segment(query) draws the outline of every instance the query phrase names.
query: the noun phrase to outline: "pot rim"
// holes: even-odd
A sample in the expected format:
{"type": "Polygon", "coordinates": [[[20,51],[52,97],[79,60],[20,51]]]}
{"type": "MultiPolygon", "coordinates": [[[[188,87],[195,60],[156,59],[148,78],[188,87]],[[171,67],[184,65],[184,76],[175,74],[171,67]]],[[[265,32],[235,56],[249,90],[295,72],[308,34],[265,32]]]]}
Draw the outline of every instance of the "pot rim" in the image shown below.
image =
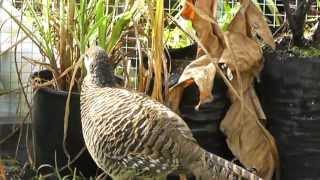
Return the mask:
{"type": "MultiPolygon", "coordinates": [[[[53,94],[57,95],[68,96],[68,93],[70,92],[62,90],[57,90],[52,88],[46,87],[40,87],[38,88],[33,92],[36,93],[38,91],[47,92],[45,93],[53,94]]],[[[80,92],[71,92],[71,95],[80,95],[80,92]]]]}
{"type": "MultiPolygon", "coordinates": [[[[33,91],[33,93],[37,93],[37,91],[41,91],[43,92],[57,95],[68,96],[68,91],[62,90],[57,90],[53,88],[47,87],[35,87],[33,91]]],[[[31,73],[31,77],[37,74],[39,74],[36,76],[40,76],[40,73],[43,72],[47,72],[51,73],[51,71],[47,69],[43,69],[43,70],[36,71],[31,73]]],[[[71,95],[80,95],[80,92],[71,92],[71,95]]]]}

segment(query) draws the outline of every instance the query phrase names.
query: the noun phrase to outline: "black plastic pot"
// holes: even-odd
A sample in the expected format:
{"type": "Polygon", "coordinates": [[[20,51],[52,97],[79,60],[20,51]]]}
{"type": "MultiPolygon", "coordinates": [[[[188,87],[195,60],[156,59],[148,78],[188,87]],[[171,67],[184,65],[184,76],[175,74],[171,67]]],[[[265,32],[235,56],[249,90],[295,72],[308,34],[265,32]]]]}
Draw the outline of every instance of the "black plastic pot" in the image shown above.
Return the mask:
{"type": "Polygon", "coordinates": [[[230,160],[233,156],[228,147],[225,140],[225,135],[220,131],[219,126],[221,121],[224,117],[230,105],[230,101],[226,95],[227,89],[222,79],[217,79],[213,82],[215,83],[213,91],[214,98],[215,98],[213,102],[206,104],[200,106],[199,111],[196,111],[194,108],[199,101],[199,91],[196,85],[193,85],[185,89],[180,107],[181,116],[187,123],[191,129],[194,136],[202,147],[211,152],[230,160]]]}
{"type": "Polygon", "coordinates": [[[196,43],[195,43],[188,46],[176,49],[168,49],[169,54],[171,59],[174,60],[188,60],[186,59],[192,60],[196,58],[197,49],[198,47],[196,43]]]}
{"type": "MultiPolygon", "coordinates": [[[[67,92],[63,91],[56,91],[50,88],[41,88],[35,92],[33,100],[32,121],[35,144],[35,154],[36,166],[38,167],[43,164],[48,164],[55,167],[55,159],[59,168],[67,164],[67,158],[63,151],[64,120],[65,106],[67,96],[67,92]]],[[[71,95],[70,108],[70,113],[66,145],[67,145],[67,149],[73,159],[85,145],[83,140],[80,116],[80,97],[79,93],[74,93],[71,95]]],[[[76,162],[71,165],[72,168],[75,168],[86,176],[95,176],[97,168],[89,153],[86,150],[79,158],[76,162]]],[[[42,173],[47,173],[49,169],[43,169],[42,173]]],[[[67,171],[63,171],[62,174],[68,173],[67,171]]]]}
{"type": "Polygon", "coordinates": [[[273,52],[265,55],[265,66],[261,76],[261,82],[258,86],[259,95],[264,109],[268,119],[269,128],[276,139],[279,150],[281,163],[281,179],[287,180],[320,179],[320,57],[309,58],[293,57],[286,56],[273,52]]]}
{"type": "MultiPolygon", "coordinates": [[[[230,159],[233,157],[225,141],[225,137],[219,128],[220,123],[227,111],[230,105],[230,102],[227,96],[227,88],[222,79],[216,78],[214,81],[214,87],[212,92],[214,96],[214,101],[210,103],[202,105],[198,111],[195,110],[195,106],[199,103],[199,90],[195,84],[190,86],[186,88],[183,94],[182,101],[180,107],[181,116],[186,122],[192,130],[193,134],[199,143],[204,148],[209,151],[225,158],[230,159]]],[[[197,45],[193,44],[184,48],[178,49],[168,49],[172,60],[172,67],[173,71],[170,77],[170,85],[175,84],[178,80],[185,66],[189,64],[193,60],[196,58],[197,45]]]]}

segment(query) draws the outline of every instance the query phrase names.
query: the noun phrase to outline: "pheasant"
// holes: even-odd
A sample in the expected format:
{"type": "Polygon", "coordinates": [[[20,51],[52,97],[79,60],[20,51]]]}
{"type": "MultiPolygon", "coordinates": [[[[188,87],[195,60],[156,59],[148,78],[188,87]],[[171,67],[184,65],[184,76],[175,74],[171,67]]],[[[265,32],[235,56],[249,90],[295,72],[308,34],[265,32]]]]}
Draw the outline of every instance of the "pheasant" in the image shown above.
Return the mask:
{"type": "Polygon", "coordinates": [[[190,172],[200,179],[204,180],[219,179],[238,179],[261,180],[261,178],[245,169],[207,151],[200,147],[192,135],[191,131],[184,121],[180,117],[167,107],[143,94],[131,91],[118,87],[114,77],[112,65],[106,53],[102,48],[96,47],[91,47],[86,52],[84,56],[84,61],[87,73],[82,85],[81,96],[81,119],[84,139],[88,150],[94,160],[100,168],[114,179],[119,180],[132,178],[143,179],[156,179],[160,180],[165,179],[168,174],[174,172],[190,172]]]}

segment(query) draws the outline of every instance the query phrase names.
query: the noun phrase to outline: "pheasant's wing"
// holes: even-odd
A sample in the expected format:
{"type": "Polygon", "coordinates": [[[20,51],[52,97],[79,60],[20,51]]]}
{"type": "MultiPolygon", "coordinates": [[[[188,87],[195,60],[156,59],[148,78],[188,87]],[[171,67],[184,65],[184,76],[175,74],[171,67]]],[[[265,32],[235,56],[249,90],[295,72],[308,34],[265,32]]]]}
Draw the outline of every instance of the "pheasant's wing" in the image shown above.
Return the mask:
{"type": "Polygon", "coordinates": [[[164,170],[168,172],[176,169],[180,166],[179,157],[181,156],[182,148],[181,143],[197,143],[193,137],[190,129],[182,119],[168,108],[162,104],[142,94],[131,92],[124,89],[106,88],[101,89],[90,92],[98,98],[91,101],[89,111],[86,115],[96,124],[92,130],[96,135],[95,141],[92,146],[97,148],[96,152],[103,147],[104,156],[118,161],[129,169],[141,170],[142,172],[158,172],[164,170]],[[142,171],[143,168],[148,170],[142,171]]]}

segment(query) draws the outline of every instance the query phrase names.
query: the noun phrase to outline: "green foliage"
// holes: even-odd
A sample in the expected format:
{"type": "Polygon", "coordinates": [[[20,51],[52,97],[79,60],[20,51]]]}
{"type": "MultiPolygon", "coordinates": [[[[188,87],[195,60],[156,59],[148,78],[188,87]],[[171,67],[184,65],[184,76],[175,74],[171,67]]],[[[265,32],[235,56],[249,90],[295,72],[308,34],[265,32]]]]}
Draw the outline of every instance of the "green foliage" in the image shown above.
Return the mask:
{"type": "MultiPolygon", "coordinates": [[[[106,37],[107,25],[110,20],[108,17],[107,17],[98,28],[98,44],[100,44],[103,49],[107,48],[105,47],[106,37]]],[[[106,4],[105,0],[100,0],[97,2],[96,9],[96,19],[97,23],[102,17],[104,17],[109,13],[105,11],[109,10],[106,8],[106,4]]]]}
{"type": "MultiPolygon", "coordinates": [[[[180,27],[170,28],[168,28],[169,26],[165,29],[165,33],[164,35],[166,42],[167,45],[172,48],[179,48],[187,46],[191,44],[193,42],[192,41],[187,34],[180,29],[192,29],[192,25],[188,20],[187,23],[180,23],[180,22],[186,21],[178,17],[179,13],[173,18],[177,19],[175,20],[181,24],[180,25],[180,27]]],[[[219,24],[222,28],[223,31],[226,31],[229,25],[235,14],[236,14],[240,7],[240,3],[235,3],[233,7],[232,8],[231,4],[221,0],[220,4],[223,13],[222,15],[218,16],[218,20],[219,24]]],[[[279,14],[277,7],[273,0],[266,0],[266,4],[267,4],[266,8],[268,8],[272,14],[279,14]]],[[[280,25],[281,21],[281,20],[277,15],[275,21],[276,25],[280,25]]],[[[180,4],[176,4],[175,8],[178,8],[180,4]]],[[[253,2],[258,3],[256,0],[253,0],[253,2]]]]}
{"type": "MultiPolygon", "coordinates": [[[[266,8],[270,10],[270,14],[273,14],[277,16],[274,16],[275,20],[275,25],[278,26],[281,24],[282,20],[276,15],[280,14],[278,9],[275,3],[275,0],[265,0],[266,8]]],[[[251,0],[255,3],[258,4],[258,1],[256,0],[251,0]]],[[[256,6],[260,8],[261,11],[261,7],[260,6],[256,6]]]]}
{"type": "Polygon", "coordinates": [[[115,69],[115,75],[118,76],[123,77],[124,75],[124,68],[123,67],[119,67],[115,69]]]}
{"type": "Polygon", "coordinates": [[[94,37],[91,36],[95,35],[95,33],[100,25],[102,25],[105,18],[104,16],[95,16],[95,11],[96,1],[90,0],[80,0],[79,6],[77,7],[76,8],[76,30],[78,30],[73,33],[73,36],[75,39],[77,43],[80,50],[80,53],[84,53],[85,50],[89,44],[93,43],[94,37]]]}
{"type": "Polygon", "coordinates": [[[106,45],[103,45],[103,47],[106,47],[107,52],[111,52],[120,38],[122,33],[131,21],[132,18],[136,10],[137,9],[131,9],[130,11],[126,12],[125,12],[117,17],[110,34],[106,42],[106,45]]]}
{"type": "Polygon", "coordinates": [[[54,36],[51,31],[48,30],[48,23],[50,21],[46,21],[47,23],[43,23],[42,24],[44,17],[45,19],[49,16],[46,15],[46,11],[44,11],[45,15],[46,16],[38,16],[38,15],[35,11],[35,9],[33,9],[30,1],[26,1],[25,14],[26,15],[28,19],[37,31],[33,31],[31,27],[24,23],[23,24],[23,20],[18,17],[5,8],[1,7],[10,17],[21,29],[40,49],[43,53],[48,59],[53,67],[55,67],[54,59],[55,59],[52,46],[53,46],[53,40],[54,36]]]}
{"type": "Polygon", "coordinates": [[[21,172],[22,164],[20,163],[16,160],[10,157],[8,157],[0,155],[0,169],[1,169],[5,171],[5,174],[3,174],[2,175],[0,171],[0,179],[1,179],[3,175],[5,175],[13,179],[19,179],[20,177],[21,172]]]}
{"type": "Polygon", "coordinates": [[[319,49],[315,47],[299,47],[295,46],[289,49],[289,51],[293,53],[295,55],[301,57],[320,57],[320,49],[319,49]]]}
{"type": "MultiPolygon", "coordinates": [[[[220,26],[221,26],[223,31],[226,31],[228,26],[236,13],[239,9],[240,8],[240,4],[236,2],[232,8],[231,4],[223,1],[219,4],[222,5],[223,5],[223,13],[221,17],[219,17],[218,21],[220,26]]],[[[271,14],[275,14],[275,15],[279,14],[279,12],[274,0],[266,0],[266,8],[269,9],[271,14]]],[[[275,25],[279,26],[281,23],[281,18],[280,20],[279,16],[274,16],[275,20],[275,25]]],[[[253,0],[254,3],[258,4],[258,0],[253,0]]],[[[261,11],[261,7],[258,5],[257,6],[261,11]]]]}
{"type": "MultiPolygon", "coordinates": [[[[31,0],[24,1],[22,18],[18,17],[5,8],[1,7],[31,40],[39,47],[42,54],[50,63],[45,67],[52,71],[55,79],[59,79],[55,84],[57,89],[68,90],[72,80],[70,78],[75,65],[79,60],[81,55],[89,45],[98,43],[98,45],[104,48],[110,53],[120,40],[123,33],[130,23],[137,10],[138,6],[128,6],[123,13],[116,16],[115,9],[110,7],[110,3],[114,5],[120,1],[110,2],[107,0],[69,0],[65,1],[51,0],[40,0],[40,2],[31,0]],[[113,10],[109,12],[110,8],[113,10]],[[28,25],[29,22],[32,26],[28,25]]],[[[41,61],[34,62],[43,65],[41,61]]]]}
{"type": "Polygon", "coordinates": [[[185,32],[181,30],[181,28],[185,30],[190,29],[188,30],[192,29],[192,25],[191,21],[187,21],[180,18],[178,22],[180,23],[180,27],[175,26],[177,27],[171,28],[167,27],[164,31],[164,39],[166,43],[166,45],[170,47],[171,48],[180,48],[185,47],[192,44],[194,42],[190,38],[185,32]]]}
{"type": "Polygon", "coordinates": [[[77,174],[81,174],[79,173],[76,168],[72,170],[70,168],[70,173],[66,175],[61,175],[61,174],[57,165],[53,166],[46,164],[41,165],[37,170],[33,168],[28,165],[24,167],[23,163],[19,162],[15,159],[10,157],[1,157],[0,155],[0,167],[5,168],[6,176],[9,179],[20,179],[41,180],[51,179],[66,180],[85,180],[86,178],[77,174]],[[41,174],[40,171],[43,168],[45,168],[52,172],[51,174],[41,174]]]}
{"type": "Polygon", "coordinates": [[[223,15],[218,21],[220,26],[221,26],[223,31],[227,31],[227,29],[233,18],[235,14],[236,14],[240,7],[240,4],[235,4],[234,7],[230,7],[232,6],[228,3],[223,3],[224,14],[223,15]]]}
{"type": "MultiPolygon", "coordinates": [[[[120,39],[126,27],[128,27],[129,23],[131,22],[134,15],[136,11],[136,8],[131,8],[124,12],[116,16],[115,13],[115,9],[117,8],[110,8],[109,5],[109,0],[99,0],[96,6],[96,22],[98,22],[103,18],[102,22],[98,26],[98,35],[97,37],[98,41],[98,45],[105,49],[110,53],[120,39]],[[110,12],[109,9],[113,9],[110,12]]],[[[115,2],[116,5],[119,2],[115,2]]]]}

